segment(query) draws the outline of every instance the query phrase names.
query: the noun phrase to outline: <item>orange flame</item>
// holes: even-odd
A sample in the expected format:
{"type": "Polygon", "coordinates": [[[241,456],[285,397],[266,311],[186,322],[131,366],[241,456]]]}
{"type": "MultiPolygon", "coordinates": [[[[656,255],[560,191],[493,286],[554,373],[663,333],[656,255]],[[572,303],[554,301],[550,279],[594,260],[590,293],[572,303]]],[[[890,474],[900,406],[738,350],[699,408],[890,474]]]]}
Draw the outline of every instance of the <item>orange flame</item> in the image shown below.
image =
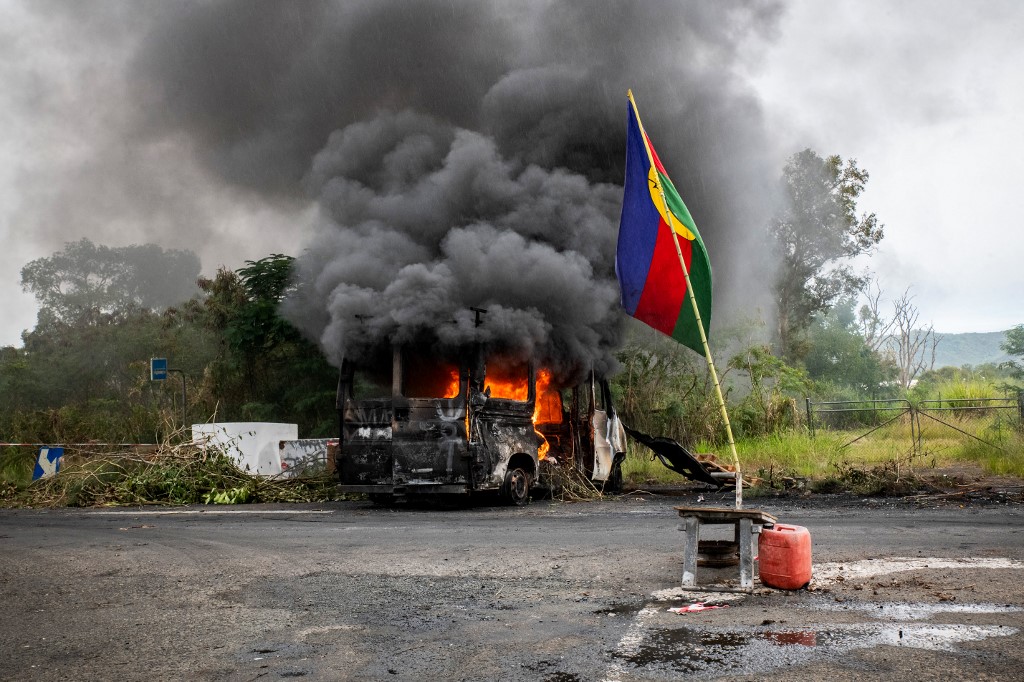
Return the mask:
{"type": "MultiPolygon", "coordinates": [[[[551,390],[552,375],[550,370],[542,369],[537,372],[535,409],[533,419],[533,424],[544,423],[561,422],[561,403],[556,392],[551,390]]],[[[538,459],[542,460],[546,458],[550,450],[550,445],[545,436],[535,428],[535,432],[541,439],[538,448],[538,459]]]]}
{"type": "Polygon", "coordinates": [[[540,443],[538,445],[538,460],[545,460],[550,450],[550,445],[545,436],[535,429],[535,432],[540,439],[540,443]]]}
{"type": "MultiPolygon", "coordinates": [[[[418,367],[407,375],[406,388],[411,395],[430,395],[436,392],[444,399],[457,398],[461,391],[459,367],[449,365],[437,367],[431,371],[418,367]]],[[[526,401],[529,396],[529,386],[524,366],[514,367],[489,367],[486,384],[492,398],[526,401]]],[[[537,373],[534,412],[532,418],[534,424],[562,423],[563,418],[561,401],[559,391],[551,387],[552,371],[541,368],[537,373]]],[[[538,458],[544,460],[551,449],[545,436],[535,429],[540,441],[538,448],[538,458]]],[[[467,432],[469,428],[467,411],[467,432]]]]}
{"type": "Polygon", "coordinates": [[[542,369],[538,372],[536,387],[536,403],[533,418],[534,423],[561,423],[563,419],[561,398],[558,390],[551,387],[552,375],[550,370],[542,369]]]}
{"type": "MultiPolygon", "coordinates": [[[[560,399],[557,392],[551,389],[552,375],[550,370],[542,369],[537,372],[535,399],[535,407],[532,420],[535,425],[539,423],[558,423],[562,420],[560,399]]],[[[487,382],[491,397],[523,401],[528,400],[529,386],[524,375],[512,369],[503,372],[501,368],[489,368],[487,382]]],[[[538,459],[545,460],[550,450],[550,445],[544,435],[535,429],[540,441],[538,448],[538,459]]]]}
{"type": "Polygon", "coordinates": [[[450,380],[441,397],[448,399],[458,397],[460,390],[460,380],[458,368],[453,367],[448,370],[449,378],[450,380]]]}
{"type": "Polygon", "coordinates": [[[490,398],[508,399],[519,401],[526,401],[528,397],[528,383],[525,376],[523,377],[494,376],[489,373],[487,379],[486,385],[490,390],[490,398]]]}

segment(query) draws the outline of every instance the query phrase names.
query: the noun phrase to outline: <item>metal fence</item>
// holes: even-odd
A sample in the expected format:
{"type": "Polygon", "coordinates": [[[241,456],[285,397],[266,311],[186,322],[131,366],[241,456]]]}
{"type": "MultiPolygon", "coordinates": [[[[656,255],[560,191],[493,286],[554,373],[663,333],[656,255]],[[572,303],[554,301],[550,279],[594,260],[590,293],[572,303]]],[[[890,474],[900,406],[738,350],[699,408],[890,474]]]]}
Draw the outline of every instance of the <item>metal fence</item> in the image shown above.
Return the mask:
{"type": "Polygon", "coordinates": [[[807,422],[812,437],[824,430],[843,439],[842,448],[877,456],[917,456],[961,448],[966,444],[973,443],[1003,451],[1002,442],[1010,432],[1021,429],[1024,424],[1024,392],[1012,397],[925,400],[913,402],[903,399],[816,402],[806,399],[807,422]]]}

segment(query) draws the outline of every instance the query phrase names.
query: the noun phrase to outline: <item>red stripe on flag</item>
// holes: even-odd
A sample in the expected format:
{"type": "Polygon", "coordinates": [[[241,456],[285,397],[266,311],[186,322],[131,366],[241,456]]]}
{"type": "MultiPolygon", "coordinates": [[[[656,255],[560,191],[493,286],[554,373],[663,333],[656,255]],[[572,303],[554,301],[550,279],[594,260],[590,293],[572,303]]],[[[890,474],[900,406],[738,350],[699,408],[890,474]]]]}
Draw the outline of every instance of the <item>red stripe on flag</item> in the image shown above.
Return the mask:
{"type": "MultiPolygon", "coordinates": [[[[642,294],[633,316],[659,331],[671,336],[675,328],[686,293],[685,277],[680,266],[671,231],[663,219],[658,224],[658,235],[650,267],[642,294]]],[[[689,241],[681,239],[680,244],[687,267],[690,267],[692,249],[689,241]]]]}
{"type": "Polygon", "coordinates": [[[645,132],[644,137],[646,141],[647,147],[650,152],[655,167],[659,172],[667,177],[667,172],[661,162],[654,148],[645,132]]]}

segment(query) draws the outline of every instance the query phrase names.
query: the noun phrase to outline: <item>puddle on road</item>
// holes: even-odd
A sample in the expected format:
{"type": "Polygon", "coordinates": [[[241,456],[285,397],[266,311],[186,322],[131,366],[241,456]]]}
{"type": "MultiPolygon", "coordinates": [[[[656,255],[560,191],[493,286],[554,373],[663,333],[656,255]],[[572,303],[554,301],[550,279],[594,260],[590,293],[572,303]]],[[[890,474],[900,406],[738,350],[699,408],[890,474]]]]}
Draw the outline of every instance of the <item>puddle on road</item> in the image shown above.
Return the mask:
{"type": "MultiPolygon", "coordinates": [[[[549,672],[545,672],[542,677],[533,678],[538,679],[544,682],[583,682],[577,674],[563,671],[556,670],[549,672]]],[[[551,663],[546,661],[542,661],[539,666],[523,666],[528,670],[535,672],[539,672],[538,667],[542,668],[544,663],[551,663]]]]}
{"type": "Polygon", "coordinates": [[[730,670],[757,671],[800,662],[807,659],[810,654],[798,650],[817,646],[817,633],[810,631],[762,631],[751,633],[725,630],[698,629],[682,627],[651,631],[642,644],[627,654],[615,654],[616,657],[638,666],[666,665],[676,671],[689,673],[713,671],[719,673],[730,670]],[[793,651],[787,651],[794,644],[793,651]]]}
{"type": "Polygon", "coordinates": [[[855,650],[885,645],[937,650],[951,650],[960,643],[1012,635],[1018,632],[1016,628],[999,626],[940,625],[910,623],[906,624],[830,624],[827,630],[783,630],[767,629],[758,631],[683,627],[649,631],[642,644],[629,651],[612,654],[617,658],[637,666],[666,667],[678,672],[720,674],[731,671],[759,673],[783,666],[809,662],[812,658],[833,657],[855,650]]]}
{"type": "MultiPolygon", "coordinates": [[[[759,675],[781,667],[838,658],[852,651],[887,646],[927,650],[954,651],[958,644],[1017,634],[1019,628],[996,625],[934,624],[926,621],[940,614],[1006,614],[1024,611],[1020,606],[985,603],[975,604],[892,602],[875,603],[828,602],[794,605],[798,608],[826,611],[857,611],[879,622],[814,624],[804,629],[781,629],[766,622],[759,628],[692,627],[688,626],[657,628],[654,623],[665,624],[659,615],[670,601],[739,602],[748,596],[731,593],[695,593],[674,588],[652,593],[653,602],[641,609],[611,654],[612,660],[603,679],[617,681],[635,676],[641,669],[709,677],[738,673],[759,675]]],[[[850,562],[825,565],[825,578],[833,580],[840,575],[860,577],[927,568],[1024,568],[1024,562],[1002,559],[957,560],[900,558],[890,561],[850,562]]]]}

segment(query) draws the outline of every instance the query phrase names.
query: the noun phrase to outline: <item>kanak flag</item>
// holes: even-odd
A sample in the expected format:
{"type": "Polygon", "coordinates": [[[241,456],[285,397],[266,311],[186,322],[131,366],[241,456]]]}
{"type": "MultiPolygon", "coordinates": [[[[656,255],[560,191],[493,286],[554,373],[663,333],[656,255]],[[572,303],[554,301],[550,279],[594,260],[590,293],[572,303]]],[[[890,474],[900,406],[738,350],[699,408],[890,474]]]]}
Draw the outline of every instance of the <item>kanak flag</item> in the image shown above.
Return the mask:
{"type": "Polygon", "coordinates": [[[697,319],[687,293],[687,286],[671,230],[676,233],[680,250],[688,272],[704,329],[708,329],[711,314],[712,282],[709,258],[694,221],[668,176],[641,124],[631,92],[628,109],[626,167],[623,204],[618,238],[615,267],[620,286],[622,305],[629,314],[703,355],[704,351],[697,319]]]}

